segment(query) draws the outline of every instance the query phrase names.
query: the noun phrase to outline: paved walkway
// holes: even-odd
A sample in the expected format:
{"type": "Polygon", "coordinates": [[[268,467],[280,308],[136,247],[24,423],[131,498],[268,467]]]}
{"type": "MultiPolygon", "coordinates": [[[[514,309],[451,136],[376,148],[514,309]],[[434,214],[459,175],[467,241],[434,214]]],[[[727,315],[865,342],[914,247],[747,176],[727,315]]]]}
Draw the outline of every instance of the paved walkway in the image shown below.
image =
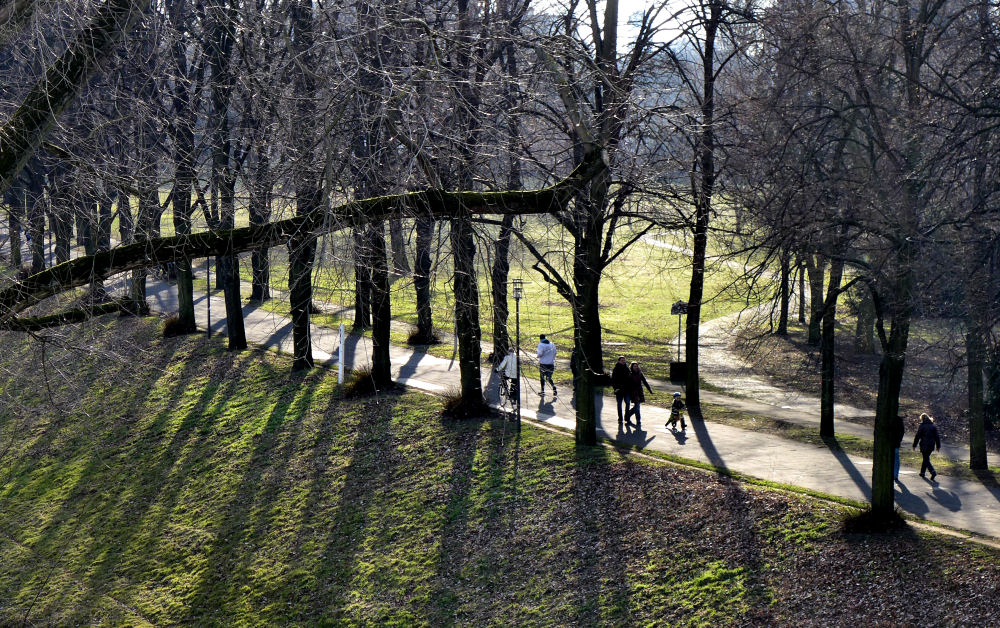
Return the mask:
{"type": "MultiPolygon", "coordinates": [[[[857,500],[870,500],[871,460],[833,451],[825,446],[813,446],[708,421],[689,422],[687,432],[673,432],[664,427],[668,411],[644,404],[642,426],[618,426],[615,405],[599,394],[597,400],[600,412],[599,435],[626,444],[709,463],[758,478],[806,488],[857,500]]],[[[727,337],[734,317],[725,317],[702,326],[702,371],[706,381],[740,393],[740,398],[704,391],[701,398],[707,402],[818,428],[819,400],[779,388],[754,375],[729,352],[727,337]]],[[[901,509],[918,517],[1000,539],[1000,489],[941,475],[935,484],[919,478],[915,469],[902,468],[895,498],[901,509]]],[[[395,345],[391,350],[394,379],[408,386],[436,394],[458,386],[458,363],[395,345]]],[[[569,389],[560,396],[539,396],[535,381],[525,381],[522,387],[522,416],[572,431],[576,422],[569,389]]],[[[291,324],[287,318],[253,306],[243,307],[248,341],[291,354],[291,324]]],[[[335,329],[314,327],[312,342],[316,362],[336,368],[340,334],[335,329]]],[[[176,312],[176,287],[151,278],[147,283],[150,306],[161,312],[176,312]]],[[[345,339],[345,369],[370,363],[371,347],[367,338],[349,335],[345,339]]],[[[222,297],[211,297],[212,333],[225,333],[224,302],[222,297]]],[[[871,439],[871,427],[839,420],[836,431],[871,439]]],[[[942,454],[957,460],[968,460],[968,449],[946,441],[942,454]]],[[[209,302],[203,294],[196,296],[196,317],[204,326],[209,302]]],[[[836,416],[871,416],[871,411],[838,405],[836,416]]],[[[495,399],[496,375],[484,368],[484,387],[495,399]]],[[[669,390],[672,384],[650,381],[669,390]]],[[[997,456],[991,454],[990,465],[998,465],[997,456]]]]}
{"type": "MultiPolygon", "coordinates": [[[[600,412],[599,434],[623,443],[705,462],[762,479],[802,487],[857,500],[870,500],[871,460],[833,451],[827,447],[804,444],[708,421],[690,422],[684,434],[664,428],[668,413],[665,409],[643,405],[641,427],[618,426],[616,408],[601,395],[596,398],[600,412]]],[[[915,516],[1000,539],[1000,489],[987,487],[980,483],[941,476],[935,484],[919,478],[915,469],[903,468],[896,495],[899,507],[915,516]]],[[[390,350],[394,376],[400,383],[436,394],[458,386],[458,364],[453,361],[395,346],[390,350]]],[[[525,418],[571,430],[575,423],[570,390],[562,390],[558,397],[538,395],[536,381],[525,381],[522,387],[522,413],[525,418]]],[[[291,327],[289,319],[249,305],[244,308],[248,341],[291,353],[291,327]]],[[[713,394],[703,394],[705,400],[752,412],[813,423],[807,399],[798,399],[803,406],[785,408],[713,394]]],[[[337,330],[314,326],[312,342],[316,361],[325,365],[336,366],[339,337],[337,330]]],[[[348,335],[345,344],[345,368],[368,364],[371,348],[368,339],[348,335]]],[[[176,310],[175,288],[171,285],[150,280],[149,285],[150,305],[168,313],[176,310]]],[[[214,296],[211,302],[213,332],[224,333],[223,298],[214,296]]],[[[495,374],[484,368],[484,385],[490,395],[496,390],[495,374]]],[[[205,323],[206,298],[202,295],[196,298],[197,319],[205,323]]],[[[840,422],[838,429],[850,427],[868,429],[863,426],[840,422]]]]}

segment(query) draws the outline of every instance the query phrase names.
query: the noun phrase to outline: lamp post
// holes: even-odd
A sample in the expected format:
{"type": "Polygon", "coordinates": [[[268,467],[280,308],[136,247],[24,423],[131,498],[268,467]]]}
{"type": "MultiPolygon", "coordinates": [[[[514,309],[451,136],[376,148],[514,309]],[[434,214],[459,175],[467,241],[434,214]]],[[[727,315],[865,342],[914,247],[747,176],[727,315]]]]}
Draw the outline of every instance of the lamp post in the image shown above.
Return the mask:
{"type": "Polygon", "coordinates": [[[512,280],[512,291],[516,306],[516,343],[515,347],[516,365],[516,389],[517,393],[516,406],[516,411],[518,426],[520,426],[521,418],[520,368],[520,336],[519,313],[519,304],[524,295],[522,279],[517,278],[512,280]]]}

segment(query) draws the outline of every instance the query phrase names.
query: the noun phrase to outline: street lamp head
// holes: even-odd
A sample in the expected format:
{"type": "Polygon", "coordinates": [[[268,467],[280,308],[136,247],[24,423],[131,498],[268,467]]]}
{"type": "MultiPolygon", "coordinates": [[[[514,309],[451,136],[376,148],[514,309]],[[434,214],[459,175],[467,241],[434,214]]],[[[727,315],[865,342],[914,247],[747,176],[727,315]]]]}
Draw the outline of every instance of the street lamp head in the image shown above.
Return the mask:
{"type": "Polygon", "coordinates": [[[517,301],[524,297],[523,287],[523,283],[522,279],[516,278],[512,280],[512,288],[513,298],[517,301]]]}

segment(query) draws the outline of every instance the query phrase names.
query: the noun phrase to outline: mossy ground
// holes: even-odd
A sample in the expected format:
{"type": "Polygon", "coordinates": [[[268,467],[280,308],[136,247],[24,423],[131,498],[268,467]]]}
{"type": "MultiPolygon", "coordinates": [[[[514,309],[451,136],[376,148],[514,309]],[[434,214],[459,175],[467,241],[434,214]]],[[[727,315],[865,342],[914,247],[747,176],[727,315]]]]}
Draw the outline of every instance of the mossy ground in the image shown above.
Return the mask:
{"type": "Polygon", "coordinates": [[[156,320],[104,318],[48,338],[0,334],[0,624],[393,625],[700,625],[896,623],[984,623],[1000,614],[1000,553],[912,531],[861,538],[840,532],[842,508],[743,484],[729,477],[639,459],[624,450],[576,447],[563,435],[488,419],[452,422],[440,419],[440,400],[412,392],[345,401],[325,370],[291,377],[287,358],[256,351],[234,354],[200,337],[160,339],[156,320]],[[937,599],[928,617],[921,600],[937,599]]]}

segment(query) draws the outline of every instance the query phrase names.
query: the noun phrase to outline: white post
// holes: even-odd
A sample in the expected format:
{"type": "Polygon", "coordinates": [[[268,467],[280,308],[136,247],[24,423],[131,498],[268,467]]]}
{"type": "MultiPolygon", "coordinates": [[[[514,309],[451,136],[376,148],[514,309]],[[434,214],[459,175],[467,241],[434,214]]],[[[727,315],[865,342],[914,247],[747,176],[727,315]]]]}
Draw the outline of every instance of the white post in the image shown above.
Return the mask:
{"type": "Polygon", "coordinates": [[[338,367],[338,384],[343,384],[344,380],[344,346],[345,326],[342,322],[339,327],[339,344],[338,367]]]}

